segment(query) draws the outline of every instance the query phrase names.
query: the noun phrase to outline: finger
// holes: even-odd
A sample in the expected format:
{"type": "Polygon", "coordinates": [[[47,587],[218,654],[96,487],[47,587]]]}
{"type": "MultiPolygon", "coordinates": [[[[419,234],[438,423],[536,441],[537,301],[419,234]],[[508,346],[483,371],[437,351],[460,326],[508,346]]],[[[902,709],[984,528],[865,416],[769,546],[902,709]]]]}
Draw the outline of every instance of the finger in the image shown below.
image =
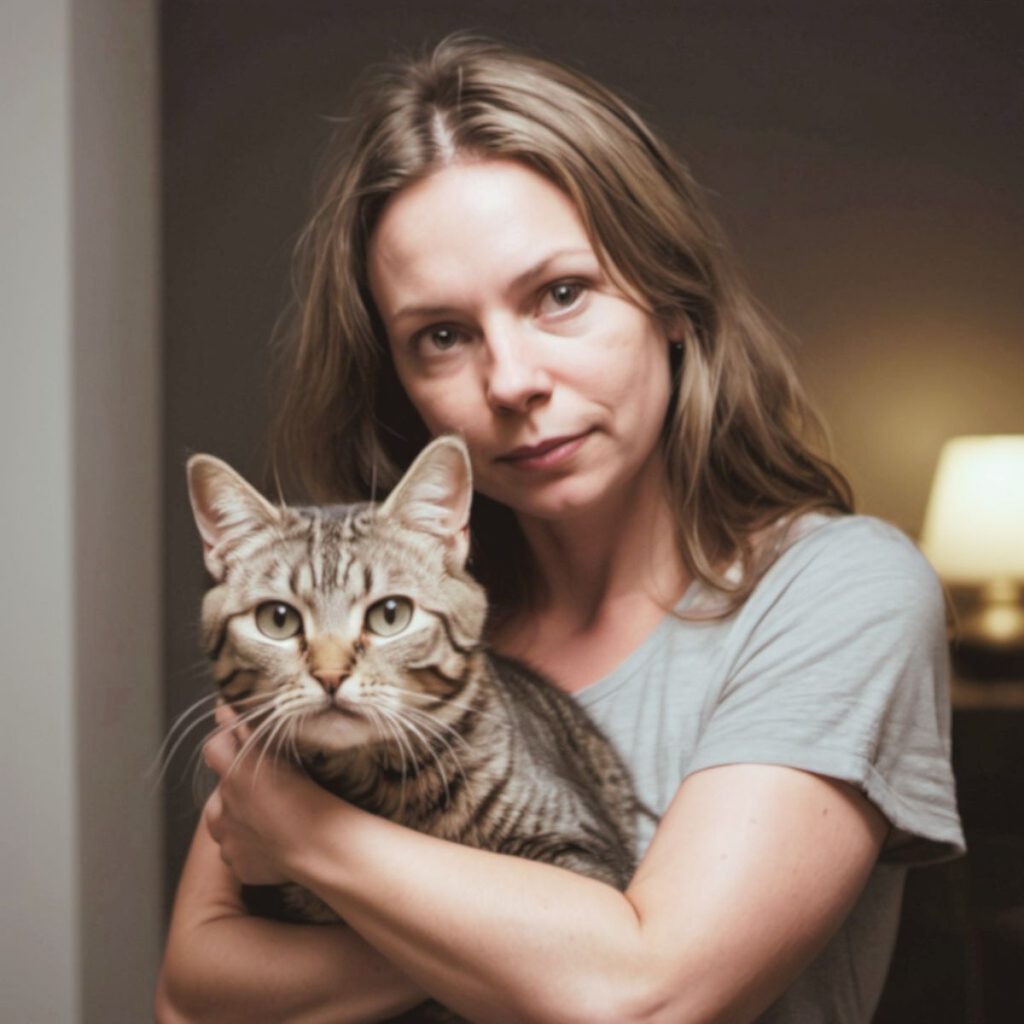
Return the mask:
{"type": "Polygon", "coordinates": [[[239,751],[239,744],[236,738],[229,732],[222,730],[218,730],[203,744],[203,760],[218,776],[222,777],[228,772],[235,761],[239,751]]]}
{"type": "Polygon", "coordinates": [[[221,729],[230,733],[238,738],[240,747],[251,737],[251,731],[248,726],[244,724],[232,707],[222,702],[217,705],[215,713],[215,720],[221,729]]]}
{"type": "Polygon", "coordinates": [[[238,720],[238,717],[233,708],[222,701],[218,701],[215,710],[215,720],[218,726],[223,730],[230,731],[238,720]]]}
{"type": "Polygon", "coordinates": [[[223,802],[218,787],[207,801],[204,811],[204,819],[207,830],[214,841],[220,844],[222,840],[223,802]]]}

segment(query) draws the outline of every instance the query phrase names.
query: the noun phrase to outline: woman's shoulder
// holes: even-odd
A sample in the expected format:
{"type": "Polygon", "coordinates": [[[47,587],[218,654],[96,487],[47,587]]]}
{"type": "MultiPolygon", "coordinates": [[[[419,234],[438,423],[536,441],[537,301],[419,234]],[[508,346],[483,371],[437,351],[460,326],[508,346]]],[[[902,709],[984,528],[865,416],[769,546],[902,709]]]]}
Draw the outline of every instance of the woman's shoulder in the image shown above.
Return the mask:
{"type": "Polygon", "coordinates": [[[933,569],[910,538],[891,524],[868,516],[813,516],[793,522],[780,544],[780,552],[733,620],[722,624],[711,713],[688,771],[741,760],[781,764],[848,782],[863,790],[893,824],[896,843],[908,843],[900,856],[930,859],[962,848],[949,765],[948,658],[943,594],[933,569]]]}
{"type": "Polygon", "coordinates": [[[928,561],[908,535],[888,522],[871,516],[810,513],[781,528],[769,557],[770,564],[748,599],[741,617],[789,622],[789,626],[811,631],[837,619],[868,624],[887,620],[897,630],[917,629],[929,634],[945,625],[945,600],[941,584],[928,561]]]}
{"type": "MultiPolygon", "coordinates": [[[[812,512],[777,522],[759,532],[753,541],[759,579],[737,612],[726,616],[728,622],[759,620],[766,614],[775,619],[788,610],[812,620],[811,608],[821,613],[867,605],[909,605],[926,608],[930,619],[945,605],[941,585],[932,567],[910,537],[896,526],[874,516],[812,512]]],[[[727,594],[696,584],[679,610],[698,618],[718,618],[728,603],[727,594]]],[[[737,562],[725,575],[738,583],[743,569],[737,562]]]]}
{"type": "Polygon", "coordinates": [[[766,581],[773,575],[784,577],[808,573],[825,577],[838,572],[847,583],[885,581],[891,584],[902,579],[909,585],[935,591],[941,589],[935,571],[912,539],[901,529],[881,519],[866,515],[828,515],[810,512],[781,528],[773,561],[765,575],[766,581]]]}

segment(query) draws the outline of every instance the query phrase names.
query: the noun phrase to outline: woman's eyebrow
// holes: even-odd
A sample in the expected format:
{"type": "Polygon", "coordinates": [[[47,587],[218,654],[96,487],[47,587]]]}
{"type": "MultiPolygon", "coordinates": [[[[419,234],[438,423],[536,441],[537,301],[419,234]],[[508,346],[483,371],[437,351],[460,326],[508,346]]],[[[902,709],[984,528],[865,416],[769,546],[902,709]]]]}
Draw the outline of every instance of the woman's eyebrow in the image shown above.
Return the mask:
{"type": "MultiPolygon", "coordinates": [[[[564,258],[585,256],[596,259],[591,249],[578,248],[559,250],[547,255],[511,280],[508,286],[509,291],[517,290],[549,271],[551,265],[564,258]]],[[[403,306],[394,313],[392,319],[396,321],[411,316],[442,316],[456,311],[456,307],[448,305],[423,305],[412,304],[403,306]]]]}
{"type": "Polygon", "coordinates": [[[570,257],[584,256],[595,257],[591,249],[567,249],[554,252],[543,258],[526,270],[515,277],[510,284],[511,289],[518,288],[547,272],[552,264],[563,258],[570,257]]]}

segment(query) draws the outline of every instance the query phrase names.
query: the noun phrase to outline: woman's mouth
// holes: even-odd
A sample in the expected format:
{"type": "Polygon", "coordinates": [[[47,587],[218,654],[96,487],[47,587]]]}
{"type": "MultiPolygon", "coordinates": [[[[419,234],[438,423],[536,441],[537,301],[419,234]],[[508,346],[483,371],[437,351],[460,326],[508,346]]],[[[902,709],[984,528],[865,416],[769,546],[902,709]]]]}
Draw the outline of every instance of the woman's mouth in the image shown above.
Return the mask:
{"type": "Polygon", "coordinates": [[[578,434],[561,436],[547,439],[535,445],[518,447],[499,457],[497,461],[507,464],[515,468],[532,470],[552,468],[559,465],[571,457],[583,444],[592,432],[588,430],[578,434]]]}

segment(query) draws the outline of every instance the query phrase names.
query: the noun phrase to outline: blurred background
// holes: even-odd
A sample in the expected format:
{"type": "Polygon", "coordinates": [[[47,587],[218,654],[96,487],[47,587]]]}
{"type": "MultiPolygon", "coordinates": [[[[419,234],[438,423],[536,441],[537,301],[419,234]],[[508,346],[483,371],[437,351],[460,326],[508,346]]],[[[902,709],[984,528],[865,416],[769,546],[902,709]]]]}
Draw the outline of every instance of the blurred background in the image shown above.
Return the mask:
{"type": "MultiPolygon", "coordinates": [[[[131,1022],[148,1019],[165,913],[197,813],[187,755],[172,762],[164,791],[144,777],[172,720],[209,689],[195,634],[204,576],[184,486],[183,462],[192,451],[213,451],[258,480],[263,474],[270,336],[288,301],[290,252],[310,207],[312,177],[356,76],[368,64],[468,27],[530,47],[588,72],[624,95],[681,154],[705,188],[759,297],[788,332],[802,377],[831,428],[837,459],[853,481],[861,508],[919,536],[939,448],[958,434],[1024,434],[1024,229],[1019,187],[1024,157],[1024,16],[1017,2],[669,0],[450,0],[440,3],[388,0],[6,0],[0,67],[3,136],[0,254],[5,363],[0,378],[3,454],[4,649],[10,653],[2,722],[4,919],[0,1020],[131,1022]]],[[[977,851],[964,863],[916,872],[881,1021],[998,1021],[1013,1011],[1008,979],[1024,944],[1021,706],[1004,699],[958,706],[955,725],[962,808],[977,851]]]]}

